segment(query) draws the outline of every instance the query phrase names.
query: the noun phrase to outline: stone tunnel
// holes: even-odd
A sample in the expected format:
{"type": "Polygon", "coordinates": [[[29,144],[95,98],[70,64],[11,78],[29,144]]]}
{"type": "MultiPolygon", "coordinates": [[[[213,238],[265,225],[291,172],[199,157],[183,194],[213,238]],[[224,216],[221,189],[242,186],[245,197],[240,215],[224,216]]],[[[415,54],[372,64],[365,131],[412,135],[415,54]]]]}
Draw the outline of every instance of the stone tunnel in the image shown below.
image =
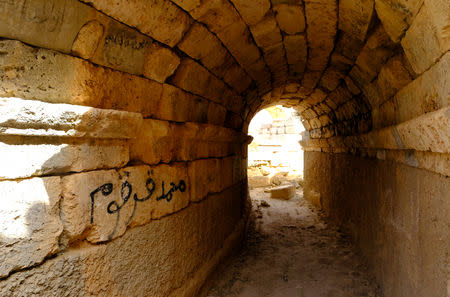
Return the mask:
{"type": "Polygon", "coordinates": [[[204,296],[217,266],[240,248],[246,229],[249,211],[247,173],[248,124],[257,111],[275,104],[296,108],[306,129],[301,145],[305,151],[305,197],[345,229],[363,253],[386,297],[450,297],[450,51],[450,2],[446,0],[62,0],[0,0],[0,8],[0,252],[0,296],[157,296],[179,297],[204,296]]]}

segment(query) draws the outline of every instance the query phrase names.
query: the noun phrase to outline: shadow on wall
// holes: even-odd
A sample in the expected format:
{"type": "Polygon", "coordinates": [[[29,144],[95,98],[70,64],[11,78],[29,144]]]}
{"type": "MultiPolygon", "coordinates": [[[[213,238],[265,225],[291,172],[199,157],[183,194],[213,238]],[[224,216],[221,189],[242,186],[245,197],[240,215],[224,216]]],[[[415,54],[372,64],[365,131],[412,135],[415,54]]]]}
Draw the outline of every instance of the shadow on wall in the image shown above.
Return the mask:
{"type": "MultiPolygon", "coordinates": [[[[99,296],[103,294],[121,295],[125,292],[148,292],[152,296],[164,296],[188,283],[186,291],[193,290],[192,297],[219,262],[240,239],[234,229],[242,220],[244,184],[235,180],[238,159],[228,156],[222,142],[211,146],[224,156],[198,162],[203,168],[191,168],[202,170],[209,169],[217,171],[225,170],[233,174],[210,180],[193,173],[187,162],[173,162],[165,156],[148,162],[153,166],[134,162],[135,154],[144,151],[151,155],[166,153],[176,161],[197,159],[210,153],[204,145],[196,146],[195,132],[204,138],[215,134],[216,139],[229,139],[226,128],[219,134],[204,127],[180,125],[175,136],[170,129],[161,130],[168,122],[150,120],[156,127],[145,126],[153,138],[147,137],[142,148],[132,150],[130,146],[138,143],[131,140],[144,124],[141,114],[63,104],[51,104],[14,98],[0,98],[0,120],[0,147],[2,163],[8,165],[0,167],[0,192],[6,201],[0,208],[0,295],[18,296],[26,289],[31,294],[43,295],[69,291],[76,295],[86,292],[99,296]],[[186,151],[170,150],[167,140],[157,145],[158,133],[171,137],[174,147],[193,147],[186,151]],[[208,195],[212,198],[186,208],[191,202],[198,202],[208,195]],[[158,220],[176,212],[169,220],[158,220]],[[188,176],[193,176],[194,187],[188,176]],[[46,260],[58,255],[55,260],[46,260]],[[193,145],[186,145],[189,139],[193,145]]],[[[244,140],[232,141],[231,150],[244,140]]]]}

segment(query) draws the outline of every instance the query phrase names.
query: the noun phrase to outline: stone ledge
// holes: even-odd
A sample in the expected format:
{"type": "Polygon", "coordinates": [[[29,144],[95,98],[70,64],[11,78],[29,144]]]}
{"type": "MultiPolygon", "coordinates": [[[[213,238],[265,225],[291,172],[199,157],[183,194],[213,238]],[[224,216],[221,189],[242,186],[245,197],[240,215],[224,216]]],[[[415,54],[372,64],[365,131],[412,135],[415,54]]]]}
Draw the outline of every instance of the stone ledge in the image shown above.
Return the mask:
{"type": "Polygon", "coordinates": [[[0,98],[0,135],[15,135],[34,136],[57,137],[90,138],[128,139],[136,137],[135,132],[139,129],[143,120],[141,114],[129,112],[95,108],[89,107],[65,104],[53,104],[30,100],[25,100],[18,98],[0,98]]]}

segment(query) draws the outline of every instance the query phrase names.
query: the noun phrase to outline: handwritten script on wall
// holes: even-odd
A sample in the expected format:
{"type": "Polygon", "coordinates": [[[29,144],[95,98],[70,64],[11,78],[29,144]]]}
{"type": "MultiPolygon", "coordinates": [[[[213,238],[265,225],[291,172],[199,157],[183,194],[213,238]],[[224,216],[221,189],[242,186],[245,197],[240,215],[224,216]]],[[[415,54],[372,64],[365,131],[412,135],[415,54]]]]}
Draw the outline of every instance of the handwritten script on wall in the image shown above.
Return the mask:
{"type": "MultiPolygon", "coordinates": [[[[185,193],[187,186],[185,181],[181,179],[177,183],[173,182],[168,183],[164,180],[159,184],[156,183],[153,178],[148,177],[145,183],[145,188],[148,194],[140,198],[137,193],[133,192],[133,185],[128,181],[123,181],[119,189],[114,189],[113,183],[106,183],[93,190],[90,194],[91,209],[90,220],[92,225],[94,222],[95,212],[100,211],[95,208],[96,199],[101,199],[101,197],[108,197],[116,190],[120,190],[120,197],[117,201],[115,200],[108,203],[104,210],[99,210],[104,211],[111,215],[116,215],[116,228],[119,221],[121,209],[132,201],[134,204],[132,212],[126,223],[126,226],[133,218],[138,204],[149,200],[153,198],[157,201],[165,201],[169,204],[172,200],[175,192],[185,193]]],[[[109,238],[113,236],[115,231],[109,236],[109,238]]]]}

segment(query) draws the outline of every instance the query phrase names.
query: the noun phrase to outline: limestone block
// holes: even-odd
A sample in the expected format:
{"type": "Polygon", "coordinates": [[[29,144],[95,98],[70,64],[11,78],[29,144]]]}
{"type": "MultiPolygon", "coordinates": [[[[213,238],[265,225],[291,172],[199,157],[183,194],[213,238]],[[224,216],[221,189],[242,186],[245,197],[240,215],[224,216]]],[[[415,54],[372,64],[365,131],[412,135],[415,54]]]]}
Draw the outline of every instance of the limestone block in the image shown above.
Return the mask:
{"type": "MultiPolygon", "coordinates": [[[[217,35],[237,61],[243,68],[247,69],[251,68],[251,64],[252,65],[259,60],[261,56],[259,48],[252,42],[250,37],[250,33],[246,24],[242,21],[238,21],[225,28],[217,33],[217,35]]],[[[249,70],[250,75],[252,75],[252,70],[249,70]]]]}
{"type": "Polygon", "coordinates": [[[191,121],[197,121],[201,122],[205,117],[208,108],[209,102],[205,99],[200,98],[194,95],[189,94],[178,88],[168,84],[164,84],[160,103],[154,111],[158,118],[164,120],[168,120],[180,122],[191,121]]]}
{"type": "Polygon", "coordinates": [[[315,71],[322,71],[325,67],[334,45],[334,36],[336,35],[337,13],[337,5],[335,1],[327,0],[314,1],[310,0],[305,0],[305,9],[307,24],[308,47],[310,47],[308,65],[308,69],[315,71]]]}
{"type": "Polygon", "coordinates": [[[174,73],[180,63],[180,59],[175,53],[168,49],[163,47],[159,47],[146,56],[143,71],[143,75],[158,82],[163,83],[170,76],[174,73]]]}
{"type": "Polygon", "coordinates": [[[67,53],[71,50],[72,44],[83,25],[89,21],[89,17],[95,14],[95,10],[88,6],[77,1],[63,0],[42,0],[30,1],[21,0],[17,1],[3,1],[0,5],[0,35],[5,38],[21,40],[27,43],[42,47],[50,48],[67,53]]]}
{"type": "Polygon", "coordinates": [[[258,0],[249,2],[245,0],[231,0],[234,5],[247,25],[254,25],[260,22],[269,10],[270,8],[270,0],[258,0]]]}
{"type": "Polygon", "coordinates": [[[289,200],[295,196],[295,186],[293,185],[281,185],[283,186],[278,186],[270,189],[271,198],[277,199],[288,200],[289,200]]]}
{"type": "Polygon", "coordinates": [[[332,53],[328,68],[325,71],[323,76],[320,81],[320,86],[321,86],[331,91],[335,89],[346,75],[352,66],[353,62],[347,58],[337,53],[332,53]]]}
{"type": "Polygon", "coordinates": [[[176,72],[172,78],[172,83],[181,88],[195,94],[203,96],[215,102],[220,103],[222,102],[222,94],[226,87],[223,82],[218,79],[211,74],[204,68],[199,64],[193,60],[189,59],[183,59],[179,67],[176,72]]]}
{"type": "Polygon", "coordinates": [[[152,177],[156,185],[154,205],[152,212],[152,219],[156,219],[171,214],[188,206],[190,199],[189,189],[191,185],[187,170],[187,165],[184,163],[168,165],[163,164],[152,168],[152,177]]]}
{"type": "Polygon", "coordinates": [[[194,59],[200,60],[204,58],[210,54],[212,50],[216,48],[218,43],[220,42],[205,26],[199,23],[196,23],[191,26],[190,30],[186,33],[182,41],[176,46],[179,48],[190,56],[194,59]]]}
{"type": "Polygon", "coordinates": [[[449,105],[450,97],[450,91],[448,87],[450,83],[450,77],[449,73],[450,65],[450,53],[446,53],[441,59],[441,60],[427,71],[399,91],[395,97],[398,110],[397,111],[397,122],[401,122],[412,119],[425,113],[435,111],[449,105]]]}
{"type": "Polygon", "coordinates": [[[292,65],[299,65],[304,68],[306,64],[307,52],[307,48],[306,37],[303,35],[289,35],[284,37],[284,41],[285,51],[286,49],[287,62],[292,65]]]}
{"type": "Polygon", "coordinates": [[[298,5],[281,4],[274,7],[273,10],[275,11],[276,19],[281,30],[288,34],[297,34],[305,31],[305,17],[303,7],[298,5]]]}
{"type": "Polygon", "coordinates": [[[130,139],[134,137],[135,131],[139,128],[142,123],[142,114],[134,113],[113,110],[99,109],[66,104],[52,104],[29,100],[23,100],[19,98],[0,98],[0,130],[2,134],[13,135],[44,136],[55,136],[72,137],[95,138],[130,139]]]}
{"type": "Polygon", "coordinates": [[[221,159],[204,159],[202,160],[197,160],[189,163],[188,168],[188,174],[191,181],[190,191],[191,201],[200,201],[206,198],[209,193],[217,193],[222,191],[222,186],[220,182],[221,180],[220,175],[225,174],[229,174],[229,172],[220,171],[221,159]]]}
{"type": "MultiPolygon", "coordinates": [[[[99,44],[95,53],[90,59],[93,63],[132,74],[142,75],[147,55],[152,55],[152,52],[159,47],[154,43],[152,39],[139,32],[120,23],[104,16],[100,14],[97,19],[102,21],[105,31],[104,35],[99,44]]],[[[76,46],[76,40],[74,46],[76,46]]],[[[79,35],[78,37],[83,37],[79,35]]]]}
{"type": "Polygon", "coordinates": [[[97,9],[127,25],[134,27],[143,33],[150,36],[159,41],[173,47],[181,40],[183,35],[189,28],[192,23],[192,21],[188,14],[183,11],[170,1],[156,0],[149,2],[145,0],[141,0],[133,1],[132,3],[117,1],[112,6],[109,0],[82,0],[85,2],[91,4],[97,9]]]}
{"type": "Polygon", "coordinates": [[[249,87],[252,82],[252,80],[242,68],[236,64],[232,65],[234,66],[229,67],[227,71],[224,76],[224,81],[234,88],[238,93],[242,93],[249,88],[249,87]]]}
{"type": "Polygon", "coordinates": [[[417,118],[398,125],[396,129],[403,145],[406,147],[410,147],[422,151],[429,151],[441,153],[450,153],[450,108],[446,107],[434,112],[429,113],[417,118]]]}
{"type": "Polygon", "coordinates": [[[341,0],[339,3],[339,29],[360,40],[364,42],[371,21],[373,16],[374,10],[374,0],[353,1],[351,0],[341,0]]]}
{"type": "Polygon", "coordinates": [[[382,26],[378,26],[372,35],[368,39],[356,61],[356,65],[357,65],[361,73],[356,73],[352,70],[353,73],[350,73],[350,77],[357,82],[358,82],[361,88],[366,83],[374,79],[388,59],[392,55],[392,51],[395,49],[395,45],[394,45],[382,26]]]}
{"type": "MultiPolygon", "coordinates": [[[[129,162],[129,148],[127,143],[123,141],[112,141],[107,143],[96,142],[80,144],[25,144],[21,145],[9,144],[5,142],[0,142],[0,163],[4,165],[0,167],[0,179],[11,179],[24,178],[39,175],[59,174],[69,172],[78,172],[99,169],[121,167],[129,162]]],[[[22,139],[17,140],[23,143],[22,139]]]]}
{"type": "Polygon", "coordinates": [[[88,59],[92,58],[96,51],[103,36],[105,28],[101,23],[96,20],[94,20],[85,24],[80,30],[72,46],[72,53],[84,59],[88,59]]]}
{"type": "Polygon", "coordinates": [[[248,184],[250,188],[253,188],[266,187],[270,186],[270,177],[266,176],[251,176],[253,177],[248,177],[248,184]]]}
{"type": "Polygon", "coordinates": [[[60,177],[48,177],[44,178],[36,178],[19,181],[0,181],[0,194],[4,202],[0,208],[0,277],[5,277],[14,271],[32,266],[41,263],[45,258],[58,252],[59,248],[59,240],[62,230],[62,225],[59,215],[59,205],[61,190],[60,181],[60,177]]]}
{"type": "Polygon", "coordinates": [[[272,45],[282,43],[282,38],[281,34],[277,25],[276,19],[272,16],[268,16],[256,25],[250,27],[251,32],[258,46],[264,48],[268,47],[272,45]]]}
{"type": "Polygon", "coordinates": [[[423,2],[423,0],[414,0],[410,1],[406,0],[393,1],[387,0],[375,0],[375,6],[378,16],[382,22],[385,29],[387,33],[394,42],[398,42],[402,36],[404,32],[412,21],[414,17],[417,13],[423,2]]]}
{"type": "Polygon", "coordinates": [[[409,61],[414,71],[419,74],[426,70],[435,63],[437,59],[439,59],[441,55],[450,49],[450,41],[446,47],[441,47],[439,37],[430,14],[428,7],[424,5],[415,18],[412,24],[406,33],[401,43],[403,47],[405,54],[409,61]]]}
{"type": "Polygon", "coordinates": [[[63,196],[61,207],[61,217],[63,221],[65,241],[70,242],[85,239],[94,243],[108,241],[123,235],[127,228],[131,226],[146,224],[153,218],[158,218],[177,211],[187,206],[189,202],[187,171],[185,164],[174,164],[172,165],[161,165],[153,167],[145,166],[126,167],[120,170],[98,171],[70,175],[62,178],[63,196]]]}
{"type": "Polygon", "coordinates": [[[174,0],[171,2],[173,2],[182,8],[187,11],[190,11],[195,8],[201,4],[201,1],[199,0],[174,0]]]}
{"type": "Polygon", "coordinates": [[[411,82],[411,78],[403,62],[402,56],[395,56],[388,61],[383,67],[380,72],[378,76],[377,83],[382,97],[386,100],[390,98],[395,95],[398,91],[411,82]]]}
{"type": "Polygon", "coordinates": [[[162,89],[161,84],[144,78],[97,66],[83,60],[44,49],[38,49],[27,46],[20,42],[16,41],[2,40],[0,44],[0,50],[5,53],[0,56],[0,70],[2,81],[2,85],[0,89],[0,96],[39,100],[48,102],[84,105],[101,108],[108,108],[140,112],[146,115],[158,104],[162,89]]]}
{"type": "Polygon", "coordinates": [[[136,137],[130,146],[130,158],[133,160],[139,160],[148,164],[157,164],[161,162],[167,163],[173,160],[173,155],[177,155],[173,153],[175,141],[179,139],[180,135],[171,135],[172,131],[171,126],[169,122],[156,120],[145,119],[141,127],[136,133],[136,137]]]}
{"type": "Polygon", "coordinates": [[[425,0],[424,4],[427,8],[428,12],[436,30],[436,33],[442,49],[449,49],[450,45],[449,23],[450,23],[449,17],[450,13],[450,5],[449,1],[445,0],[425,0]]]}
{"type": "Polygon", "coordinates": [[[242,21],[239,15],[236,10],[230,2],[226,0],[208,0],[204,1],[203,0],[201,5],[190,11],[190,13],[194,19],[207,25],[211,31],[216,33],[221,30],[227,27],[236,22],[242,21]]]}

